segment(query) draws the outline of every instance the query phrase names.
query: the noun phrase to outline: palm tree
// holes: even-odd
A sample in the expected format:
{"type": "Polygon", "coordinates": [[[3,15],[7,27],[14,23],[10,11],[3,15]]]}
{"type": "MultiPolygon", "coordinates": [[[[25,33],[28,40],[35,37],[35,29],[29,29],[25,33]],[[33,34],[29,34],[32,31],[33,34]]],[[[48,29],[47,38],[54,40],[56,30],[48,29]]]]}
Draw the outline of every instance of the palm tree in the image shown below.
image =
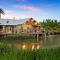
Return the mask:
{"type": "Polygon", "coordinates": [[[0,8],[0,20],[1,18],[1,14],[4,14],[4,12],[2,8],[0,8]]]}

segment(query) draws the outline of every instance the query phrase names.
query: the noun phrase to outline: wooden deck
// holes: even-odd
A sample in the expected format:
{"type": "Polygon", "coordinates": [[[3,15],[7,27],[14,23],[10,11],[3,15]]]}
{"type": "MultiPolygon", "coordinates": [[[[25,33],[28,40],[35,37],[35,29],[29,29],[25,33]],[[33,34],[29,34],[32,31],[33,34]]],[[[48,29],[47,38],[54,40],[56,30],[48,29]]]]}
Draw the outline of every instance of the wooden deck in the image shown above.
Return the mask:
{"type": "MultiPolygon", "coordinates": [[[[27,34],[32,35],[41,34],[42,36],[43,32],[41,31],[37,31],[33,32],[27,32],[27,34]]],[[[18,34],[16,33],[9,33],[1,32],[0,30],[0,36],[3,35],[7,35],[14,34],[18,34]]]]}
{"type": "Polygon", "coordinates": [[[41,31],[38,31],[34,32],[30,32],[29,34],[33,35],[38,34],[43,34],[43,32],[41,31]]]}
{"type": "Polygon", "coordinates": [[[6,35],[6,33],[4,32],[0,32],[0,35],[6,35]]]}

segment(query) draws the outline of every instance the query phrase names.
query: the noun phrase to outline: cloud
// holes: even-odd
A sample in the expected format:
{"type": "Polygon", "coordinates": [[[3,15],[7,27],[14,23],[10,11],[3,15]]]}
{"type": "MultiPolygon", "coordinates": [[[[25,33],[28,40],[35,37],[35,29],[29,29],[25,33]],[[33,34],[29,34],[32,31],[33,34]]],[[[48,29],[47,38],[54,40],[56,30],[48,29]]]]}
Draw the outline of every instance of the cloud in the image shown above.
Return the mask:
{"type": "Polygon", "coordinates": [[[0,0],[0,2],[4,1],[5,0],[0,0]]]}
{"type": "Polygon", "coordinates": [[[2,18],[13,19],[15,16],[17,19],[21,16],[19,15],[14,13],[13,11],[9,10],[3,10],[5,11],[5,15],[3,16],[2,14],[2,18]]]}
{"type": "Polygon", "coordinates": [[[33,12],[38,12],[39,10],[40,9],[32,6],[24,5],[15,5],[15,7],[21,9],[33,12]]]}
{"type": "Polygon", "coordinates": [[[18,1],[25,2],[29,0],[27,0],[16,0],[18,1]]]}
{"type": "Polygon", "coordinates": [[[9,19],[13,19],[15,17],[17,19],[21,19],[29,17],[29,16],[19,13],[16,13],[12,10],[3,10],[5,11],[5,15],[2,15],[2,18],[9,19]]]}
{"type": "MultiPolygon", "coordinates": [[[[38,19],[41,20],[39,19],[44,18],[50,16],[51,16],[49,12],[47,12],[43,9],[39,8],[41,9],[37,8],[39,9],[35,12],[32,12],[36,10],[33,10],[33,11],[29,13],[28,11],[24,11],[18,10],[20,11],[16,10],[17,11],[13,10],[11,10],[7,9],[3,11],[5,11],[5,15],[2,15],[2,18],[13,19],[15,16],[16,19],[27,18],[32,17],[38,20],[38,19]]],[[[28,8],[24,8],[25,10],[28,8]]],[[[34,7],[33,6],[33,8],[34,8],[34,7]]],[[[20,8],[19,7],[19,9],[20,9],[20,8]]],[[[35,7],[35,9],[36,9],[36,8],[35,7]]],[[[22,8],[22,9],[23,9],[23,8],[22,8]]]]}

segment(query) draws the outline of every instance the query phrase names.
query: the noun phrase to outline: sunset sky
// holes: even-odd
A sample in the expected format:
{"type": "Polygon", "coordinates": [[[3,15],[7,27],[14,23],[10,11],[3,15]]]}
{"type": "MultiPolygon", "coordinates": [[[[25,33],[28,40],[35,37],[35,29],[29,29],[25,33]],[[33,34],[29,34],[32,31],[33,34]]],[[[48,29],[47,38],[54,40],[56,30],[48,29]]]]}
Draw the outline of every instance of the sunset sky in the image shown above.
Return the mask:
{"type": "Polygon", "coordinates": [[[60,18],[60,0],[0,0],[0,8],[4,9],[5,13],[4,17],[2,14],[2,18],[11,18],[11,20],[14,16],[16,19],[23,18],[27,18],[32,17],[38,21],[43,21],[43,19],[49,19],[47,18],[52,19],[58,19],[59,22],[60,18]]]}

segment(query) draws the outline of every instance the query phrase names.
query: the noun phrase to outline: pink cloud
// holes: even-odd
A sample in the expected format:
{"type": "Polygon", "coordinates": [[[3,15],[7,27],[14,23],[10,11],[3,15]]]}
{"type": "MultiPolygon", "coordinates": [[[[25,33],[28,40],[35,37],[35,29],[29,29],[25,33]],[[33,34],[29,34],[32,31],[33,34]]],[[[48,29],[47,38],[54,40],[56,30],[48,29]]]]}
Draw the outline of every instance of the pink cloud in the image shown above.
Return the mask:
{"type": "Polygon", "coordinates": [[[22,5],[16,5],[15,7],[20,9],[27,10],[33,12],[38,12],[39,10],[40,9],[32,6],[22,5]]]}
{"type": "Polygon", "coordinates": [[[26,2],[28,0],[16,0],[19,1],[26,2]]]}
{"type": "Polygon", "coordinates": [[[0,2],[4,1],[5,0],[0,0],[0,2]]]}
{"type": "Polygon", "coordinates": [[[5,15],[2,15],[2,18],[7,19],[13,19],[15,16],[15,19],[24,19],[29,17],[30,19],[29,15],[22,14],[20,13],[16,13],[12,10],[8,10],[4,9],[5,13],[5,15]]]}

